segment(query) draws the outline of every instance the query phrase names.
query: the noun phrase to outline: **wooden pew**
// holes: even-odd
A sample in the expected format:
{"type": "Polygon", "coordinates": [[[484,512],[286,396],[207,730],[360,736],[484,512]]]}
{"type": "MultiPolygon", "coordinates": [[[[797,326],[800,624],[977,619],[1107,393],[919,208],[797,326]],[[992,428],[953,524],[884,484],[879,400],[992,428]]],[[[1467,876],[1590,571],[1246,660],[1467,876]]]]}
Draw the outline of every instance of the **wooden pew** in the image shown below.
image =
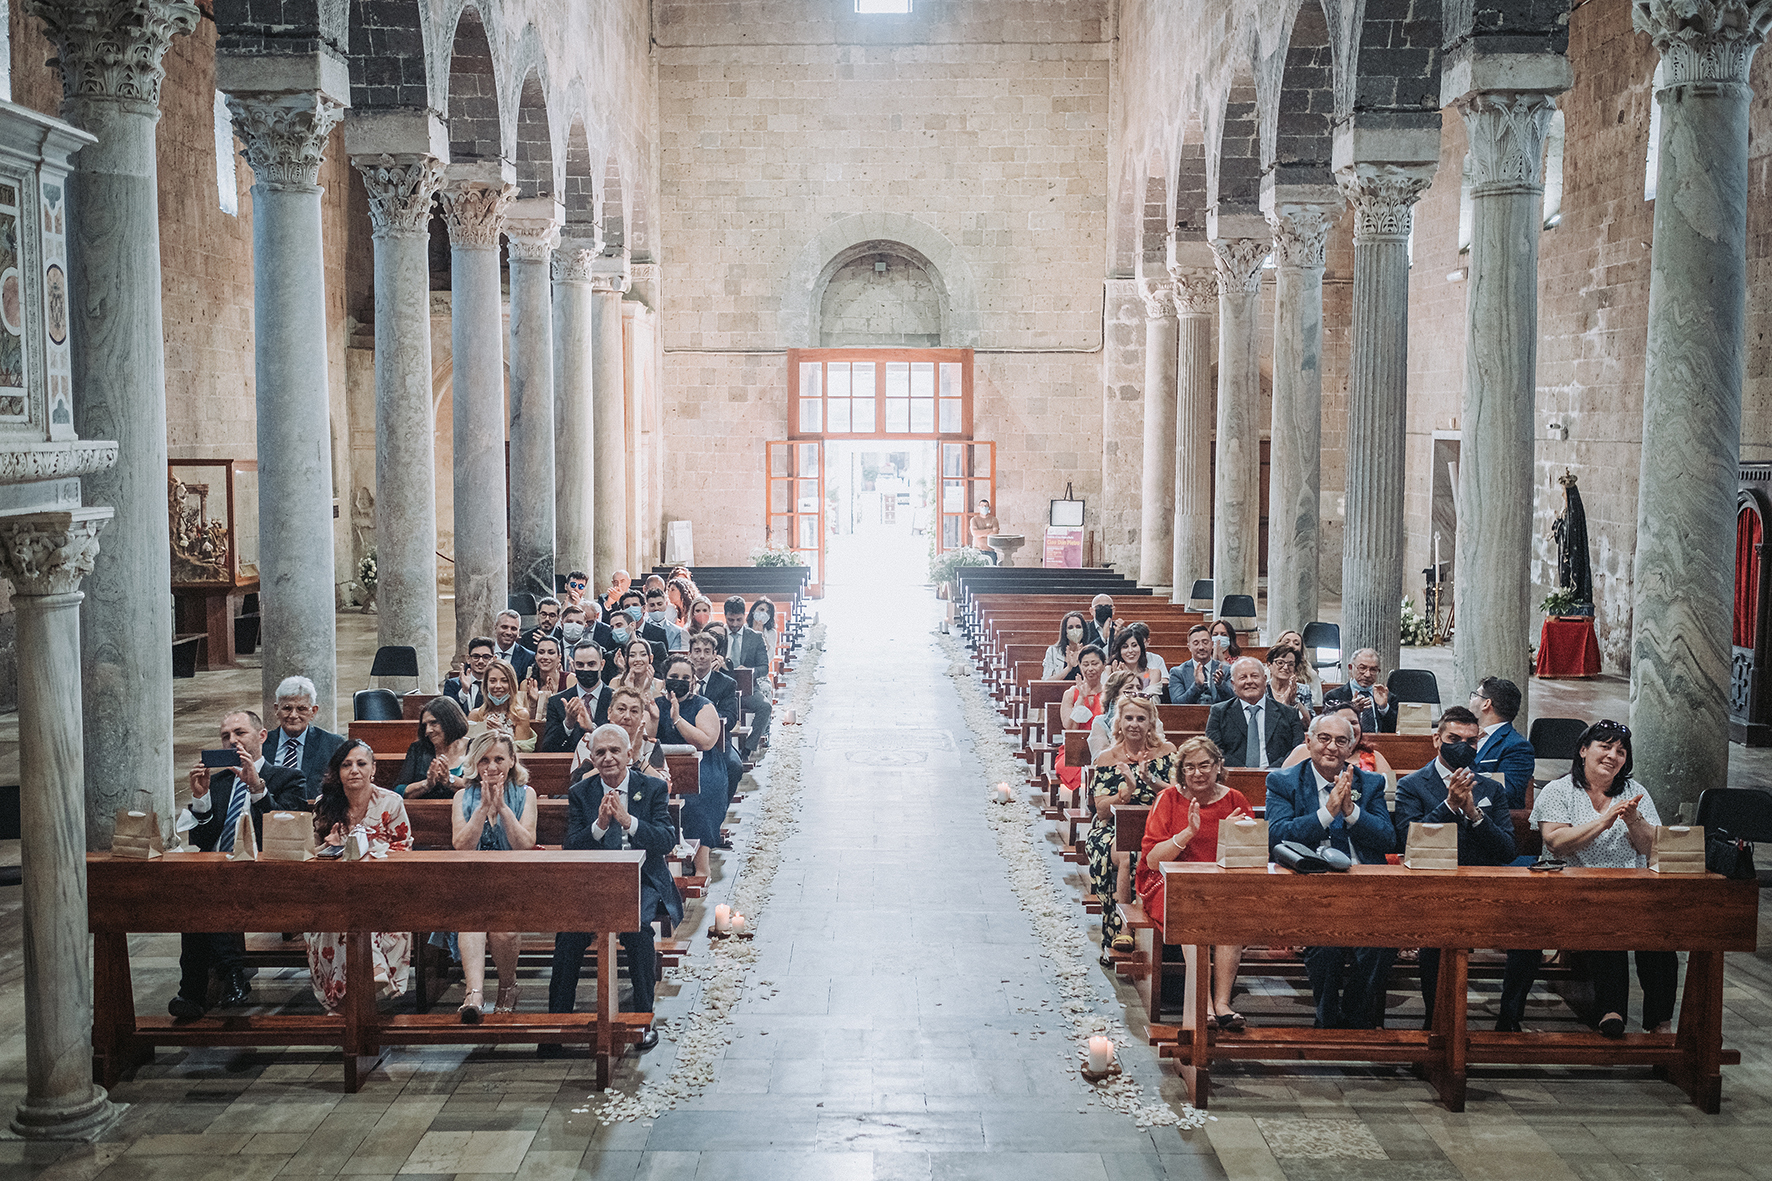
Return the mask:
{"type": "Polygon", "coordinates": [[[415,722],[403,720],[391,721],[373,721],[353,720],[348,726],[348,737],[366,742],[377,756],[394,756],[396,760],[403,759],[409,747],[418,737],[418,728],[415,722]]]}
{"type": "Polygon", "coordinates": [[[1402,735],[1386,733],[1365,734],[1365,740],[1374,750],[1383,755],[1400,777],[1426,766],[1436,758],[1432,735],[1402,735]]]}
{"type": "Polygon", "coordinates": [[[156,1045],[338,1045],[343,1050],[345,1089],[356,1093],[388,1044],[578,1043],[592,1046],[599,1088],[609,1085],[615,1060],[652,1016],[617,1013],[614,977],[618,933],[639,929],[641,851],[524,853],[396,852],[381,860],[231,862],[222,854],[170,853],[151,862],[91,852],[87,859],[89,927],[94,936],[94,1076],[112,1088],[126,1071],[152,1058],[156,1045]],[[593,930],[600,979],[594,1012],[488,1014],[481,1025],[463,1026],[455,1014],[379,1014],[368,940],[373,930],[461,930],[593,930]],[[175,933],[199,930],[346,931],[348,992],[339,1015],[244,1014],[175,1021],[163,1014],[137,1015],[130,972],[128,934],[136,932],[175,933]],[[188,905],[193,896],[207,900],[199,909],[188,905]]]}

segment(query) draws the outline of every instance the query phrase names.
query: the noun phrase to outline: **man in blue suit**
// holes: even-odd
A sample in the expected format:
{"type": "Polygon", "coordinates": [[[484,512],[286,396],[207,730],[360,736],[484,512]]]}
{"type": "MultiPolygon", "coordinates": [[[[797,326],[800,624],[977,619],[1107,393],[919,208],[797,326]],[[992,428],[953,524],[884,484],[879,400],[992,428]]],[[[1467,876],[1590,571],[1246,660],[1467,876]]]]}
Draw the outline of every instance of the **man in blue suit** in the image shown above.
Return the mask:
{"type": "Polygon", "coordinates": [[[1522,703],[1522,692],[1510,681],[1497,677],[1485,677],[1472,692],[1469,705],[1482,727],[1482,739],[1478,748],[1475,772],[1500,786],[1504,785],[1508,808],[1524,808],[1526,797],[1535,769],[1535,752],[1529,740],[1511,725],[1522,703]]]}
{"type": "Polygon", "coordinates": [[[1207,625],[1197,623],[1188,631],[1187,642],[1192,658],[1171,670],[1168,679],[1170,704],[1199,704],[1212,705],[1228,700],[1233,694],[1229,664],[1213,658],[1213,643],[1207,625]]]}
{"type": "Polygon", "coordinates": [[[297,770],[304,778],[304,799],[310,802],[319,798],[321,783],[332,755],[344,741],[344,737],[311,724],[318,711],[317,690],[310,678],[292,675],[279,682],[276,691],[275,707],[279,728],[264,749],[265,760],[275,766],[297,770]]]}
{"type": "MultiPolygon", "coordinates": [[[[1326,844],[1365,864],[1383,864],[1386,855],[1396,849],[1395,833],[1385,802],[1385,778],[1350,765],[1353,741],[1352,726],[1344,719],[1330,713],[1313,719],[1306,742],[1309,758],[1291,768],[1270,772],[1266,782],[1266,805],[1270,848],[1284,841],[1296,841],[1314,849],[1326,844]]],[[[1317,1028],[1380,1028],[1383,1022],[1386,977],[1396,954],[1395,948],[1306,947],[1304,957],[1316,1007],[1317,1028]]]]}

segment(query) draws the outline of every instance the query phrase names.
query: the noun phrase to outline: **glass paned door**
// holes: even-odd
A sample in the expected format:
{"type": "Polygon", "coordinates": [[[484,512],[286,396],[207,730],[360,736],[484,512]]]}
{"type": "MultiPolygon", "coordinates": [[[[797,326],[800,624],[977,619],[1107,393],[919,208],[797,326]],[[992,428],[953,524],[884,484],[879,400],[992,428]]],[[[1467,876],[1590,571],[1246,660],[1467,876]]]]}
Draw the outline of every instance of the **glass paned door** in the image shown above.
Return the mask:
{"type": "Polygon", "coordinates": [[[822,569],[825,519],[824,498],[823,444],[815,441],[771,441],[766,444],[768,454],[767,539],[770,546],[791,549],[799,563],[810,568],[810,595],[822,597],[822,569]]]}
{"type": "Polygon", "coordinates": [[[937,537],[938,552],[971,545],[971,538],[968,519],[982,501],[996,504],[994,442],[982,442],[944,442],[940,444],[941,497],[940,502],[940,527],[937,537]]]}

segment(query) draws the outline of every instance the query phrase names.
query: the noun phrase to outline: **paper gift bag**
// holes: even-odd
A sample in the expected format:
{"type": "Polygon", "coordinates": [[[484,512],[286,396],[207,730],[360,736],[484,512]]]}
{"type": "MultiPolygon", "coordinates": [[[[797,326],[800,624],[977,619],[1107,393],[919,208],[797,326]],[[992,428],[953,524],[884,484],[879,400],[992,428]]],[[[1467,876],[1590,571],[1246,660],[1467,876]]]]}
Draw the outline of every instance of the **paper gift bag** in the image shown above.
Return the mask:
{"type": "Polygon", "coordinates": [[[1219,839],[1217,863],[1221,868],[1264,868],[1269,864],[1268,828],[1266,820],[1226,820],[1219,824],[1219,839]]]}
{"type": "Polygon", "coordinates": [[[1433,824],[1414,821],[1409,826],[1404,863],[1406,867],[1413,869],[1456,869],[1458,865],[1457,826],[1452,823],[1433,824]]]}
{"type": "Polygon", "coordinates": [[[236,826],[232,851],[228,855],[228,860],[239,861],[252,861],[258,859],[257,835],[253,825],[250,809],[244,809],[236,820],[236,826]]]}
{"type": "Polygon", "coordinates": [[[145,795],[139,802],[144,810],[119,809],[116,816],[111,852],[115,856],[145,859],[159,857],[165,851],[159,821],[145,795]]]}
{"type": "Polygon", "coordinates": [[[1396,733],[1412,735],[1431,735],[1434,731],[1432,713],[1433,706],[1426,703],[1400,702],[1397,707],[1397,726],[1396,733]]]}
{"type": "Polygon", "coordinates": [[[1657,826],[1649,858],[1649,868],[1662,873],[1680,873],[1701,874],[1706,872],[1706,842],[1704,829],[1692,826],[1657,826]]]}
{"type": "Polygon", "coordinates": [[[285,811],[274,811],[265,815],[263,822],[264,838],[260,858],[266,860],[304,861],[314,858],[315,846],[312,815],[308,813],[285,811]]]}

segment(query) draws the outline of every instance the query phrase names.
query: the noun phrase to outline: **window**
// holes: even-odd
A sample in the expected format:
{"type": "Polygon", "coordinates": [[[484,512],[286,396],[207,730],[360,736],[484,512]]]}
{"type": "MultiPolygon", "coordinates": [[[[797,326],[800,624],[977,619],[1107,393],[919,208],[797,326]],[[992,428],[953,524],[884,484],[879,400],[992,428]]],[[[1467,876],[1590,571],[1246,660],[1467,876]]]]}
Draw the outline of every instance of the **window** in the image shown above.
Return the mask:
{"type": "Polygon", "coordinates": [[[910,14],[912,0],[855,0],[855,12],[859,14],[910,14]]]}
{"type": "Polygon", "coordinates": [[[214,99],[214,131],[216,155],[216,177],[220,210],[231,216],[238,216],[238,199],[234,139],[231,118],[223,92],[217,90],[214,99]]]}
{"type": "Polygon", "coordinates": [[[1646,157],[1644,200],[1651,201],[1656,198],[1659,172],[1659,142],[1661,130],[1661,108],[1656,95],[1664,84],[1664,73],[1662,65],[1658,63],[1653,76],[1650,91],[1650,123],[1646,157]]]}
{"type": "Polygon", "coordinates": [[[972,353],[965,349],[808,349],[789,352],[790,416],[794,436],[950,437],[970,435],[971,426],[972,353]]]}
{"type": "Polygon", "coordinates": [[[1561,223],[1564,188],[1565,118],[1561,108],[1553,112],[1546,137],[1543,175],[1544,183],[1543,228],[1550,229],[1561,223]]]}

